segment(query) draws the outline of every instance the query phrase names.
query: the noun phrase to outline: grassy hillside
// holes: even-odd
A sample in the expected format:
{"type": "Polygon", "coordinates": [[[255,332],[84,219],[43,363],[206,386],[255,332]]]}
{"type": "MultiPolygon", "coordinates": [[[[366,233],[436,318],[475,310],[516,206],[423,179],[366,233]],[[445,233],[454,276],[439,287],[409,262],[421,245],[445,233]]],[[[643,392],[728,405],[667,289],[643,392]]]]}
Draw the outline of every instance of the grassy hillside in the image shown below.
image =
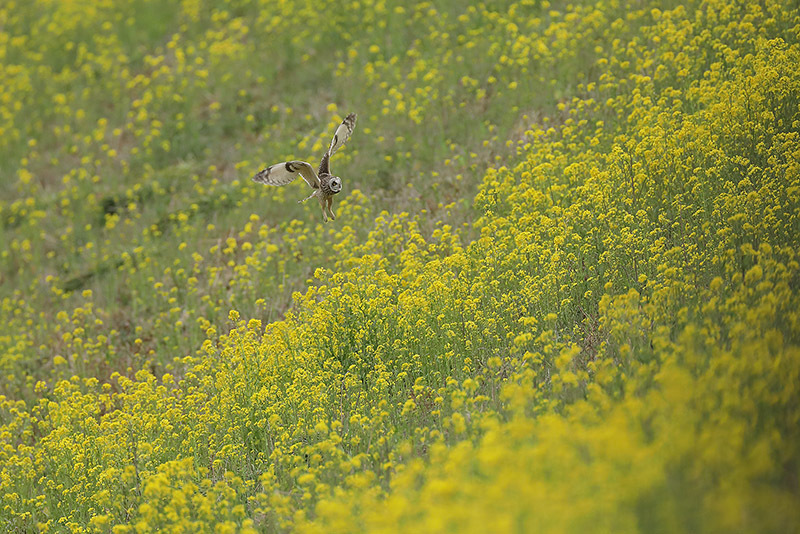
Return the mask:
{"type": "Polygon", "coordinates": [[[800,10],[792,2],[483,2],[359,2],[134,0],[92,3],[40,0],[0,6],[0,325],[0,525],[4,530],[40,532],[342,532],[365,531],[430,532],[788,532],[800,526],[800,207],[800,10]],[[345,189],[335,200],[336,222],[325,224],[300,183],[271,189],[249,181],[261,166],[297,157],[315,163],[344,114],[359,113],[355,135],[331,162],[345,189]]]}

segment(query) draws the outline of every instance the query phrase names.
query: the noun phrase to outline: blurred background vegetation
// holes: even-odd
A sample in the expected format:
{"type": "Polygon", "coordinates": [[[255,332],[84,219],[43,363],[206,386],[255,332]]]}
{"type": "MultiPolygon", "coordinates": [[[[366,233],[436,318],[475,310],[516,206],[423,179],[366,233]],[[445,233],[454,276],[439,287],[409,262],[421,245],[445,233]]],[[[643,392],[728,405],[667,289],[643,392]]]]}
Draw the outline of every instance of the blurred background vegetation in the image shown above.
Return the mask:
{"type": "MultiPolygon", "coordinates": [[[[363,238],[372,225],[370,220],[321,227],[313,207],[294,205],[303,189],[270,190],[248,182],[261,166],[295,157],[316,163],[340,119],[351,110],[359,115],[357,135],[332,166],[345,179],[344,205],[352,191],[361,190],[371,214],[413,212],[429,235],[438,220],[458,227],[475,219],[471,203],[486,166],[504,163],[530,120],[550,115],[559,122],[555,105],[574,94],[580,84],[599,75],[596,61],[608,47],[609,18],[626,14],[622,5],[603,15],[579,5],[555,9],[546,2],[463,5],[458,2],[353,2],[343,4],[239,1],[162,3],[140,0],[128,2],[51,2],[8,4],[3,10],[3,119],[0,150],[2,238],[7,245],[2,254],[4,317],[8,317],[2,364],[5,391],[17,395],[50,372],[54,353],[70,360],[69,375],[108,376],[108,370],[169,365],[176,356],[192,353],[203,335],[196,326],[201,318],[216,323],[231,307],[267,321],[283,316],[293,291],[304,289],[314,268],[330,266],[342,253],[334,248],[344,230],[363,238]],[[238,255],[213,254],[242,231],[252,215],[265,240],[278,247],[246,287],[231,287],[238,255]],[[70,357],[71,347],[54,347],[56,314],[84,308],[103,324],[86,335],[105,337],[101,354],[70,357]],[[199,272],[197,288],[187,287],[186,279],[199,272]]],[[[633,32],[641,22],[621,19],[613,31],[633,32]]]]}

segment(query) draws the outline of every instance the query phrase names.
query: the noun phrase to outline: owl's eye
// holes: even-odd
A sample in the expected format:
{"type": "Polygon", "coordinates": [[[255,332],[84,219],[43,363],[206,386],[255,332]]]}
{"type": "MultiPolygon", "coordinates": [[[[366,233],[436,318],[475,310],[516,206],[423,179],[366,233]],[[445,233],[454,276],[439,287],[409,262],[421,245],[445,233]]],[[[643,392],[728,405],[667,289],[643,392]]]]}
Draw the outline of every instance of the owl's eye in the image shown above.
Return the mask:
{"type": "Polygon", "coordinates": [[[339,177],[335,177],[331,179],[330,183],[330,187],[333,192],[337,192],[341,191],[342,187],[341,179],[339,177]]]}

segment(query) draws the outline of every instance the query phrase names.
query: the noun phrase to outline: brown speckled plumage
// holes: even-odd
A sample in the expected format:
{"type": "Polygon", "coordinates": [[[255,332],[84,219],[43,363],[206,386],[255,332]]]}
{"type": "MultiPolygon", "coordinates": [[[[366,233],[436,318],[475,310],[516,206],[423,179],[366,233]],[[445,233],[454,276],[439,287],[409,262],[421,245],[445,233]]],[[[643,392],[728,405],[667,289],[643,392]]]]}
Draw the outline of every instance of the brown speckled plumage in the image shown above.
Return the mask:
{"type": "Polygon", "coordinates": [[[356,121],[356,114],[350,113],[337,128],[329,147],[323,156],[316,173],[310,164],[304,161],[294,160],[272,165],[260,171],[253,176],[253,181],[267,185],[278,186],[287,185],[296,179],[298,175],[315,191],[300,203],[315,197],[319,200],[323,215],[323,219],[326,223],[329,215],[331,220],[335,220],[335,216],[331,209],[333,196],[342,190],[342,179],[330,173],[330,157],[347,142],[355,127],[356,121]]]}

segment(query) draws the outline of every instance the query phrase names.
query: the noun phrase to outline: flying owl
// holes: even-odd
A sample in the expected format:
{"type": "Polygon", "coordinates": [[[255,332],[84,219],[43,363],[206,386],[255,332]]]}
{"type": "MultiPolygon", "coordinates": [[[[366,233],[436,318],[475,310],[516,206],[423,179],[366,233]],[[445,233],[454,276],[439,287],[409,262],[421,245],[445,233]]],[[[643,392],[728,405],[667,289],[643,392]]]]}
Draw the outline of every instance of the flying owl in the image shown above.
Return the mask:
{"type": "Polygon", "coordinates": [[[333,196],[342,190],[342,182],[341,178],[330,173],[329,161],[332,155],[345,144],[355,128],[356,120],[356,114],[350,113],[337,128],[328,149],[322,158],[316,173],[310,163],[295,160],[272,165],[260,171],[253,176],[253,181],[264,184],[276,186],[282,186],[293,182],[299,174],[314,191],[308,198],[297,202],[304,202],[314,197],[318,200],[322,209],[323,221],[328,222],[328,215],[331,220],[335,220],[335,216],[331,208],[333,196]]]}

